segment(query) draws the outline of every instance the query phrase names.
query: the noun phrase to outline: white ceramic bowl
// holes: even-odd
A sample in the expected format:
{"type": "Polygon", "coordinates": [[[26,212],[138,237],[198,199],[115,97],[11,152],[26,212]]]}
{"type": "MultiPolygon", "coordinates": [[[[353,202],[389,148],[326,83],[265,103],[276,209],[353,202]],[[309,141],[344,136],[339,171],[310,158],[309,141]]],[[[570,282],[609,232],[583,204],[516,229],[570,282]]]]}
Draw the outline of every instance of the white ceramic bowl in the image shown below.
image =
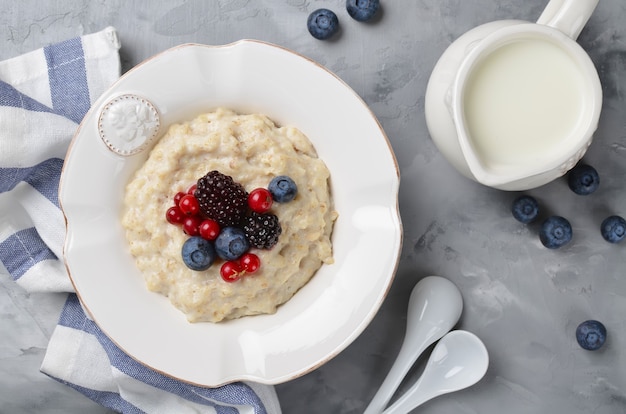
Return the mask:
{"type": "Polygon", "coordinates": [[[61,181],[60,200],[67,222],[65,260],[76,290],[83,304],[98,325],[119,347],[136,360],[162,373],[196,385],[215,386],[238,380],[249,380],[273,384],[289,380],[315,369],[347,347],[365,328],[377,312],[393,280],[402,243],[402,232],[398,209],[399,173],[395,158],[384,132],[375,117],[356,93],[337,77],[309,59],[280,47],[257,41],[244,40],[224,46],[184,45],[165,51],[128,72],[96,102],[84,119],[68,151],[61,181]],[[335,264],[322,266],[311,281],[273,315],[247,317],[223,323],[191,323],[161,295],[148,291],[128,249],[120,221],[124,187],[132,174],[145,159],[153,142],[149,135],[162,133],[169,124],[186,120],[219,106],[246,113],[264,113],[278,123],[296,126],[308,136],[331,172],[331,188],[339,217],[334,228],[333,241],[335,264]],[[146,141],[122,155],[112,150],[99,135],[99,121],[108,103],[126,94],[140,97],[152,105],[160,121],[160,131],[152,124],[146,141]]]}

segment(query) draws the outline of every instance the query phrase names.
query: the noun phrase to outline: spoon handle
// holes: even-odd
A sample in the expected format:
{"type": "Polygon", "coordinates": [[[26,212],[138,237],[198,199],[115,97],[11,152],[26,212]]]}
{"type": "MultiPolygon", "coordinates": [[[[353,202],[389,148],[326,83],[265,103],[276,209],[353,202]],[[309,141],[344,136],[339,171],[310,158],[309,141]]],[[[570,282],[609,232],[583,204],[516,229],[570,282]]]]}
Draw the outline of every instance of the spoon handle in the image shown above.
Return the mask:
{"type": "Polygon", "coordinates": [[[417,392],[422,382],[423,374],[414,384],[388,408],[381,414],[404,414],[408,413],[415,408],[438,395],[433,393],[424,392],[420,393],[417,392]]]}
{"type": "Polygon", "coordinates": [[[484,344],[478,337],[467,331],[457,330],[446,334],[435,347],[422,374],[416,382],[386,410],[382,414],[405,414],[429,400],[438,396],[464,389],[478,382],[486,373],[489,362],[489,356],[484,344]]]}
{"type": "Polygon", "coordinates": [[[405,342],[402,346],[398,355],[395,361],[382,384],[364,412],[364,414],[381,414],[397,388],[413,364],[414,355],[420,355],[424,349],[415,349],[412,345],[405,342]]]}

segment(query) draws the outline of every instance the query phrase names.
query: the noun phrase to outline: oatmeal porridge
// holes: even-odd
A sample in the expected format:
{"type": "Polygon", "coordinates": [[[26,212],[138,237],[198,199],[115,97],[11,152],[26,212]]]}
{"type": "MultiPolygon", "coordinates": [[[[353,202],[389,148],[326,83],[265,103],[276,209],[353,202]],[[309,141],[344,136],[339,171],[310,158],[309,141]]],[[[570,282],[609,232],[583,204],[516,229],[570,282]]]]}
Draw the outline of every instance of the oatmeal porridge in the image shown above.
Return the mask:
{"type": "Polygon", "coordinates": [[[165,295],[173,305],[185,314],[190,322],[217,322],[249,315],[272,313],[305,285],[322,265],[333,263],[331,233],[337,214],[333,206],[329,184],[330,173],[306,136],[296,128],[276,125],[266,116],[256,114],[242,115],[224,108],[200,116],[189,122],[173,125],[154,147],[147,160],[134,175],[126,188],[122,221],[132,254],[149,290],[165,295]],[[277,243],[270,248],[249,250],[260,258],[261,265],[257,271],[232,283],[224,281],[220,274],[220,258],[206,270],[194,271],[186,266],[181,255],[181,248],[189,236],[165,220],[165,213],[172,204],[172,197],[179,192],[184,192],[210,171],[218,171],[242,185],[246,192],[266,187],[275,176],[289,176],[297,185],[297,194],[292,201],[272,204],[270,212],[278,217],[281,230],[277,243]]]}

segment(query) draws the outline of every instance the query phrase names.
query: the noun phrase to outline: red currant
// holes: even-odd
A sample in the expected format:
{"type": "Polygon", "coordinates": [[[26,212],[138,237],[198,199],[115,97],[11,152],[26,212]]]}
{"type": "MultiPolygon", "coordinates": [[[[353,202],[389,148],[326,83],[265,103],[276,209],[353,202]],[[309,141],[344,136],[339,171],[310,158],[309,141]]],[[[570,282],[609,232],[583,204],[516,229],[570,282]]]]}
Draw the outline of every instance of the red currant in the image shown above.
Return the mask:
{"type": "Polygon", "coordinates": [[[184,214],[189,215],[194,215],[199,213],[200,209],[198,201],[193,195],[187,194],[182,197],[179,204],[180,209],[184,214]]]}
{"type": "Polygon", "coordinates": [[[248,273],[252,273],[256,272],[259,268],[261,264],[260,260],[258,256],[252,253],[245,253],[239,260],[240,264],[244,271],[248,273]]]}
{"type": "Polygon", "coordinates": [[[238,262],[234,261],[227,261],[223,263],[220,269],[220,274],[224,281],[229,282],[234,282],[240,279],[242,271],[241,267],[238,262]]]}
{"type": "Polygon", "coordinates": [[[272,206],[273,200],[271,193],[267,189],[263,188],[258,188],[250,192],[248,198],[248,204],[250,208],[254,211],[258,213],[264,213],[268,211],[272,206]]]}
{"type": "Polygon", "coordinates": [[[186,194],[183,192],[178,192],[174,197],[174,199],[173,199],[176,206],[178,206],[183,196],[184,197],[186,194]]]}
{"type": "Polygon", "coordinates": [[[207,219],[202,221],[199,227],[199,235],[203,238],[207,240],[215,240],[220,233],[220,228],[219,224],[215,221],[210,219],[207,219]]]}
{"type": "Polygon", "coordinates": [[[184,220],[185,216],[177,205],[169,208],[166,212],[166,218],[169,223],[174,224],[182,224],[183,220],[184,220]]]}
{"type": "Polygon", "coordinates": [[[199,227],[202,221],[201,217],[195,216],[185,216],[183,223],[183,230],[187,235],[191,236],[195,236],[199,235],[199,227]]]}
{"type": "Polygon", "coordinates": [[[193,195],[197,187],[197,184],[193,184],[187,191],[187,194],[193,195]]]}

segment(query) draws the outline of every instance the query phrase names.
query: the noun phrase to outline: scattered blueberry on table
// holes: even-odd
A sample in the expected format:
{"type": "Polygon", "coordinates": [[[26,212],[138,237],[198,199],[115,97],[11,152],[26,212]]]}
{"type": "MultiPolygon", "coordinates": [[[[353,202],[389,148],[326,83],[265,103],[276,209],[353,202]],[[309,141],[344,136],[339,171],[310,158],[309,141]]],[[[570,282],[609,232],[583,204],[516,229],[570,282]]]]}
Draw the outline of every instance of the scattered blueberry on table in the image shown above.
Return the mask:
{"type": "Polygon", "coordinates": [[[552,249],[560,248],[570,242],[572,238],[572,227],[568,220],[560,216],[550,216],[542,224],[539,235],[541,243],[546,247],[552,249]]]}
{"type": "Polygon", "coordinates": [[[575,193],[579,195],[588,195],[594,192],[598,189],[600,182],[599,174],[595,168],[586,164],[577,164],[568,174],[567,180],[569,188],[575,193]]]}
{"type": "Polygon", "coordinates": [[[601,348],[606,341],[607,333],[606,327],[600,322],[596,320],[587,320],[578,325],[576,332],[576,338],[579,345],[584,349],[593,351],[601,348]]]}
{"type": "Polygon", "coordinates": [[[339,23],[337,15],[333,11],[323,8],[313,11],[309,16],[307,22],[307,27],[311,35],[317,39],[321,40],[325,40],[330,38],[338,32],[339,28],[339,23]]]}
{"type": "Polygon", "coordinates": [[[349,15],[354,19],[358,21],[363,22],[370,20],[377,12],[379,8],[379,0],[346,0],[346,9],[349,15]]]}
{"type": "Polygon", "coordinates": [[[618,243],[622,241],[626,236],[626,219],[620,216],[615,215],[608,217],[602,222],[600,227],[602,236],[605,240],[611,243],[618,243]]]}
{"type": "Polygon", "coordinates": [[[527,195],[521,195],[513,201],[512,209],[512,213],[515,219],[522,223],[527,224],[531,223],[538,217],[539,213],[539,204],[535,198],[531,196],[527,195]]]}

